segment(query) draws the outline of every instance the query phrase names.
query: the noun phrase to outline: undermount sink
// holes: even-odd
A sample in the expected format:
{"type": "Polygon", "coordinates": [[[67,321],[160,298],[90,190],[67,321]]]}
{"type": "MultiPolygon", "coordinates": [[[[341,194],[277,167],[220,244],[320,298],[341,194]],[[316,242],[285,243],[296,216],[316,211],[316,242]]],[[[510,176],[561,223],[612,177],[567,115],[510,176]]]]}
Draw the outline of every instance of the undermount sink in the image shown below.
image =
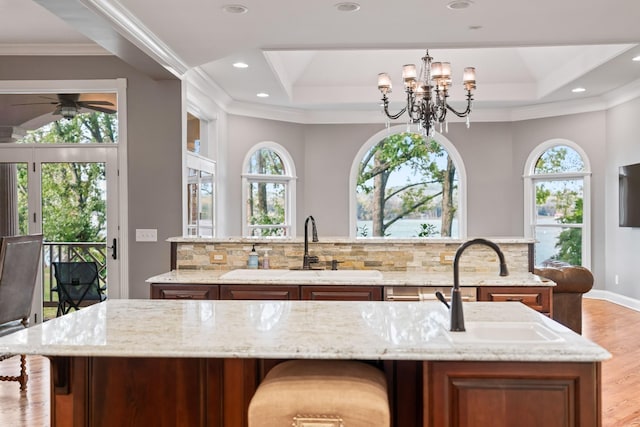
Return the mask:
{"type": "Polygon", "coordinates": [[[281,277],[284,274],[290,270],[268,269],[237,269],[228,272],[220,276],[221,279],[231,279],[235,280],[242,279],[249,279],[253,280],[258,279],[269,279],[281,277]]]}
{"type": "Polygon", "coordinates": [[[453,343],[483,343],[488,344],[492,343],[503,344],[534,344],[555,343],[564,341],[563,338],[540,323],[532,322],[466,322],[466,332],[447,332],[447,335],[453,343]]]}
{"type": "Polygon", "coordinates": [[[288,279],[297,279],[301,278],[306,279],[316,279],[336,281],[382,281],[382,273],[377,270],[291,270],[284,277],[288,279]]]}
{"type": "Polygon", "coordinates": [[[266,279],[301,280],[299,279],[318,281],[355,281],[378,282],[382,280],[382,273],[377,270],[296,270],[274,269],[236,269],[221,275],[219,279],[243,280],[241,279],[252,280],[266,279]]]}

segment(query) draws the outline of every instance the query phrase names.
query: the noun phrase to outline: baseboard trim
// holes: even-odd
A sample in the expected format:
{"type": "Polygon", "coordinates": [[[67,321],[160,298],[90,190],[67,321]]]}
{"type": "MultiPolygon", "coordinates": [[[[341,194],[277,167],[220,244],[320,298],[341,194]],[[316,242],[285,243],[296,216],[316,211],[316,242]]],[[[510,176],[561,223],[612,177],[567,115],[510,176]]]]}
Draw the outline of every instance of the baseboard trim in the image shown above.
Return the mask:
{"type": "Polygon", "coordinates": [[[589,298],[606,300],[631,309],[638,311],[640,311],[640,300],[632,298],[612,292],[603,290],[592,289],[592,290],[588,292],[583,295],[585,298],[589,298]]]}

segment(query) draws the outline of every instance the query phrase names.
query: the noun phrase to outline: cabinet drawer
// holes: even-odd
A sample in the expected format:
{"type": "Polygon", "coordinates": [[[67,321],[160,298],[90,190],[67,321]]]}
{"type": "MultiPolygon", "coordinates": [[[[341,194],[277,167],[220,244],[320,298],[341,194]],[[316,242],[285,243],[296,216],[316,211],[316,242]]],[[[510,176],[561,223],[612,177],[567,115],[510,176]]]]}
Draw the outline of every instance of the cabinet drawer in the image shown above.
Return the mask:
{"type": "Polygon", "coordinates": [[[269,285],[220,285],[220,299],[225,300],[295,300],[299,299],[299,287],[296,285],[277,285],[273,286],[269,285]]]}
{"type": "Polygon", "coordinates": [[[537,311],[550,315],[552,314],[551,295],[552,287],[478,287],[478,301],[488,301],[503,302],[507,301],[520,302],[528,306],[537,311]]]}
{"type": "Polygon", "coordinates": [[[171,299],[194,300],[218,300],[218,285],[178,285],[156,284],[151,284],[151,299],[171,299]]]}
{"type": "Polygon", "coordinates": [[[354,286],[350,287],[340,286],[302,286],[301,291],[303,301],[304,300],[324,300],[347,301],[382,301],[382,287],[360,286],[354,286]]]}

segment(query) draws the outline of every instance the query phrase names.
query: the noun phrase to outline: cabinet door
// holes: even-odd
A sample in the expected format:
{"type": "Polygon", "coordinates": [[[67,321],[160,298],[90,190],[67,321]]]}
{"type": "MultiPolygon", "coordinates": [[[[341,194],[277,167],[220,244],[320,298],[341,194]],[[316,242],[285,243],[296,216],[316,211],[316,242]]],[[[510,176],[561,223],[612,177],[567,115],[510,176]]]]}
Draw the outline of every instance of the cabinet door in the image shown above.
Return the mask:
{"type": "Polygon", "coordinates": [[[299,286],[295,285],[220,285],[220,299],[225,300],[299,300],[299,286]]]}
{"type": "Polygon", "coordinates": [[[171,284],[157,284],[153,283],[151,286],[151,299],[176,299],[199,300],[218,300],[218,285],[193,285],[171,284]]]}
{"type": "Polygon", "coordinates": [[[508,301],[520,302],[540,312],[550,316],[552,315],[552,287],[488,287],[478,286],[478,301],[495,301],[499,302],[508,301]]]}
{"type": "Polygon", "coordinates": [[[522,427],[596,427],[601,425],[600,409],[601,405],[600,363],[514,362],[444,362],[423,362],[424,388],[425,427],[517,426],[522,427]]]}
{"type": "Polygon", "coordinates": [[[382,288],[375,286],[301,286],[301,299],[306,300],[325,300],[348,301],[382,301],[382,288]]]}

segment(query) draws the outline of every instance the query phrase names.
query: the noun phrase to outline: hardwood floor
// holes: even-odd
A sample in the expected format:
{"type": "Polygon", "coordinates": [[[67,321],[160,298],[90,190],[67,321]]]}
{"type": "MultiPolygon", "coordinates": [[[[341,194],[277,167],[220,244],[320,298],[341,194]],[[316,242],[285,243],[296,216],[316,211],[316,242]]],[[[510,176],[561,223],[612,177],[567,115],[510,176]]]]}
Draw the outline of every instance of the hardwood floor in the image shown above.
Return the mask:
{"type": "Polygon", "coordinates": [[[640,325],[640,312],[626,308],[622,306],[605,301],[585,298],[583,304],[583,336],[605,348],[613,355],[612,359],[604,362],[602,366],[603,401],[602,410],[603,427],[625,427],[640,426],[640,335],[637,330],[640,325]]]}
{"type": "MultiPolygon", "coordinates": [[[[584,299],[583,314],[583,335],[605,348],[613,354],[613,358],[603,363],[602,376],[603,384],[602,427],[629,427],[640,426],[640,349],[640,336],[637,331],[640,324],[640,312],[635,311],[606,301],[591,299],[584,299]]],[[[0,426],[23,427],[49,427],[49,367],[47,358],[32,355],[28,360],[29,379],[27,392],[19,392],[19,384],[11,382],[0,382],[0,426]]],[[[19,368],[19,358],[16,357],[0,362],[0,373],[7,375],[16,373],[19,368]]]]}
{"type": "MultiPolygon", "coordinates": [[[[13,427],[50,427],[49,412],[49,360],[40,356],[27,356],[27,366],[29,378],[26,391],[20,392],[18,382],[0,382],[0,426],[13,427]]],[[[19,372],[20,359],[17,355],[0,363],[0,372],[5,375],[14,375],[19,372]]]]}

